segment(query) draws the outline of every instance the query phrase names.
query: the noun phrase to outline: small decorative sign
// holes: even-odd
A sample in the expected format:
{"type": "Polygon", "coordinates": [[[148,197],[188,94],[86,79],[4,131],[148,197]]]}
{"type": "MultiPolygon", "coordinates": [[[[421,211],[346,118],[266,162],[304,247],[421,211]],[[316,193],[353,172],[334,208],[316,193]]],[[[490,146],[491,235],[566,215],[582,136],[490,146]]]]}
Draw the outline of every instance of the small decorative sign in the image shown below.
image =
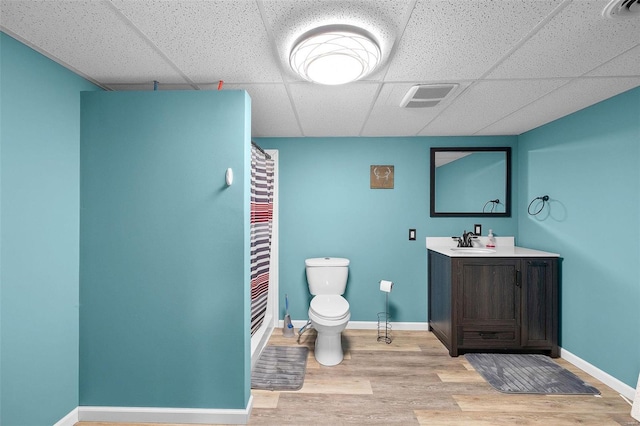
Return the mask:
{"type": "Polygon", "coordinates": [[[370,189],[394,189],[394,165],[370,165],[370,189]]]}

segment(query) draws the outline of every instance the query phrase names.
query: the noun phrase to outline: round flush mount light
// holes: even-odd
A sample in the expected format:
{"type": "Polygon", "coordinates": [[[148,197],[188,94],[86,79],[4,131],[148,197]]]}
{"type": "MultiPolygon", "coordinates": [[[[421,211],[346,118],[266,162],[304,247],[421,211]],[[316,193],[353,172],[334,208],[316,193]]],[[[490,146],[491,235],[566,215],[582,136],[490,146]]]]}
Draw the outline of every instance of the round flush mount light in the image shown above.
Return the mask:
{"type": "Polygon", "coordinates": [[[374,70],[379,63],[381,58],[380,50],[373,36],[364,30],[351,26],[325,26],[313,30],[304,34],[296,43],[290,54],[290,64],[293,70],[306,80],[319,84],[330,85],[338,85],[355,81],[364,77],[374,70]]]}
{"type": "Polygon", "coordinates": [[[611,0],[607,6],[603,9],[602,15],[607,18],[614,19],[631,18],[636,17],[640,17],[640,0],[611,0]]]}

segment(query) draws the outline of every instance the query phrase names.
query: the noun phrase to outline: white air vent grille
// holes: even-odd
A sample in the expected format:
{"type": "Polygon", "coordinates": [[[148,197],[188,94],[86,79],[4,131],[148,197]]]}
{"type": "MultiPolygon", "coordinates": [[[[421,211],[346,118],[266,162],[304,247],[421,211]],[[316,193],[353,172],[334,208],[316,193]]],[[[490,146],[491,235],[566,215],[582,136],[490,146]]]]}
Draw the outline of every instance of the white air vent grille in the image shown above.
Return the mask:
{"type": "Polygon", "coordinates": [[[602,15],[607,18],[616,19],[625,18],[640,17],[640,0],[613,0],[603,9],[602,15]]]}
{"type": "Polygon", "coordinates": [[[416,85],[411,87],[400,103],[400,107],[413,108],[433,107],[437,105],[450,94],[459,84],[426,84],[424,85],[416,85]]]}

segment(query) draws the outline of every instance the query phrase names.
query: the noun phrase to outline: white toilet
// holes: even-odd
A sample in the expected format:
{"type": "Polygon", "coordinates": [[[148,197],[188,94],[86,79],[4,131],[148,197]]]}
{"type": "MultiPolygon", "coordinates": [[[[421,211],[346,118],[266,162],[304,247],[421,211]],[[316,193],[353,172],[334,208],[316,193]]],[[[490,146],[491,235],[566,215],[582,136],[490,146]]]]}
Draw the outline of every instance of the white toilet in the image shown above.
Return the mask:
{"type": "Polygon", "coordinates": [[[308,315],[312,325],[317,330],[317,336],[315,344],[315,358],[321,364],[327,366],[333,366],[338,364],[342,361],[344,356],[342,348],[341,333],[346,327],[350,317],[349,302],[342,296],[345,292],[348,274],[349,259],[325,257],[326,258],[313,258],[305,260],[307,280],[310,292],[314,296],[310,304],[308,315]]]}

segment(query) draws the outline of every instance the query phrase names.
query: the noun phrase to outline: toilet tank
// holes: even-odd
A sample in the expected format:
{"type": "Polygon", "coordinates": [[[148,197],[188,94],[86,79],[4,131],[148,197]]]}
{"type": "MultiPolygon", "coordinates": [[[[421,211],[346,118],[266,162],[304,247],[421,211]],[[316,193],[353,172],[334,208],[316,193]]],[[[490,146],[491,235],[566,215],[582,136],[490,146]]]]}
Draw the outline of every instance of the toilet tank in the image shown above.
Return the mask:
{"type": "Polygon", "coordinates": [[[305,260],[306,272],[309,290],[312,295],[321,295],[325,294],[334,295],[341,295],[345,292],[348,274],[349,259],[341,258],[323,257],[325,258],[313,258],[305,260]]]}

